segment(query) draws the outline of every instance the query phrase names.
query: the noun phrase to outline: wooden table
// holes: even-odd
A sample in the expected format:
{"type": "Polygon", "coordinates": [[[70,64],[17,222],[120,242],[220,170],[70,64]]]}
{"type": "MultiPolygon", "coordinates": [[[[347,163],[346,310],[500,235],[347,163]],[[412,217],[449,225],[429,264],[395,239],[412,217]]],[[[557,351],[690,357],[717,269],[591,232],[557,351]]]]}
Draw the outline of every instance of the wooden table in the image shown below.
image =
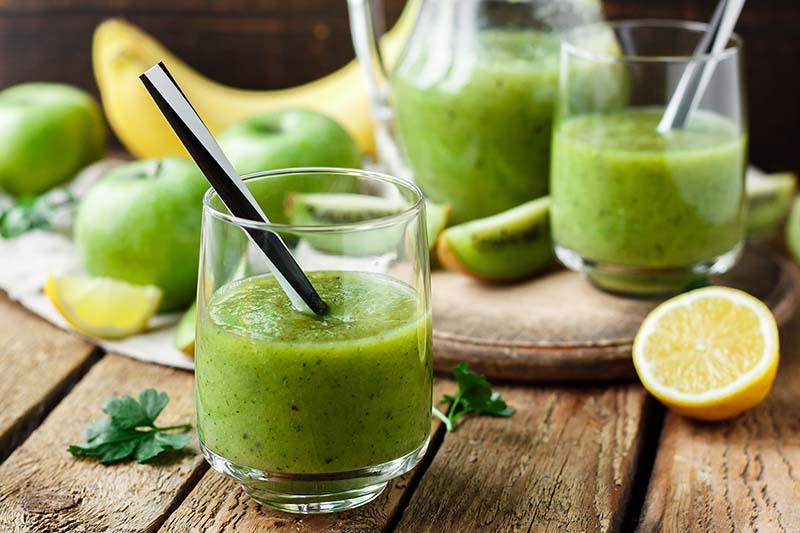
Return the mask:
{"type": "MultiPolygon", "coordinates": [[[[146,465],[130,463],[107,467],[90,460],[76,460],[66,452],[67,444],[77,442],[86,423],[100,416],[100,402],[112,395],[135,394],[148,386],[167,391],[172,399],[160,421],[166,425],[194,417],[192,373],[143,363],[110,353],[104,354],[95,347],[49,325],[0,295],[0,476],[0,531],[62,532],[204,531],[400,531],[404,532],[555,531],[731,531],[800,531],[800,313],[782,331],[782,362],[774,390],[762,405],[731,422],[702,425],[663,411],[638,384],[622,383],[605,387],[532,387],[509,385],[498,387],[518,413],[510,419],[482,417],[465,420],[454,433],[446,434],[438,421],[432,427],[432,442],[425,461],[416,470],[395,482],[375,503],[347,513],[303,518],[260,508],[229,480],[209,469],[193,443],[192,450],[146,465]]],[[[437,398],[455,384],[439,378],[435,384],[437,398]]]]}

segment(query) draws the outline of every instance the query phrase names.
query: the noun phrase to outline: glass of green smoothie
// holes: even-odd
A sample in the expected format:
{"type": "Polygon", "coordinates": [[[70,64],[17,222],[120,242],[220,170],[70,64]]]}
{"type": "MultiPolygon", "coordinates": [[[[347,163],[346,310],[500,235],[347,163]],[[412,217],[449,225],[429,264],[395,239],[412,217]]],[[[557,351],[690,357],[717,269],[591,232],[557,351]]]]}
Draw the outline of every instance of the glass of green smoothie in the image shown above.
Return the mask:
{"type": "Polygon", "coordinates": [[[572,270],[586,271],[593,284],[614,292],[644,294],[672,293],[685,289],[710,274],[727,271],[736,261],[742,248],[744,233],[744,177],[747,140],[740,39],[734,36],[722,52],[691,57],[707,26],[701,23],[645,20],[594,24],[569,31],[562,42],[559,91],[553,136],[551,178],[551,225],[558,258],[572,270]],[[660,132],[658,126],[667,105],[687,67],[702,69],[705,87],[694,100],[685,125],[660,132]],[[618,42],[618,53],[606,53],[608,40],[618,42]]]}
{"type": "Polygon", "coordinates": [[[378,496],[390,480],[412,469],[424,455],[430,435],[432,382],[429,256],[425,225],[425,206],[418,188],[405,180],[367,171],[338,169],[292,169],[265,172],[245,177],[245,184],[274,223],[266,224],[231,216],[211,189],[205,196],[196,325],[196,395],[199,439],[202,451],[212,467],[238,481],[249,495],[261,503],[289,512],[315,513],[345,510],[367,503],[378,496]],[[324,317],[296,311],[268,269],[262,252],[248,239],[244,229],[279,233],[330,310],[324,317]]]}

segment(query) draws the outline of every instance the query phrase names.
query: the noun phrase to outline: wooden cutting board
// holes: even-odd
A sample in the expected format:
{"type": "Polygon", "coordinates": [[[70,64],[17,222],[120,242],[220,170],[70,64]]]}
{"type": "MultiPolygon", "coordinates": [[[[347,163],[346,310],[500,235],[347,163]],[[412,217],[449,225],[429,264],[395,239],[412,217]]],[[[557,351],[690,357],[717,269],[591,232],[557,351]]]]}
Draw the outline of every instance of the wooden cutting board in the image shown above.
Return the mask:
{"type": "MultiPolygon", "coordinates": [[[[606,293],[592,287],[581,274],[563,270],[557,270],[528,281],[514,284],[486,284],[457,273],[438,271],[432,274],[434,366],[437,371],[447,372],[460,361],[468,362],[472,369],[495,379],[533,382],[552,381],[574,381],[591,382],[627,379],[635,376],[631,358],[632,341],[643,319],[662,299],[627,298],[606,293]]],[[[785,323],[793,314],[795,306],[795,283],[790,264],[768,247],[749,245],[738,265],[730,272],[713,280],[717,284],[740,288],[762,299],[773,311],[779,324],[785,323]]]]}

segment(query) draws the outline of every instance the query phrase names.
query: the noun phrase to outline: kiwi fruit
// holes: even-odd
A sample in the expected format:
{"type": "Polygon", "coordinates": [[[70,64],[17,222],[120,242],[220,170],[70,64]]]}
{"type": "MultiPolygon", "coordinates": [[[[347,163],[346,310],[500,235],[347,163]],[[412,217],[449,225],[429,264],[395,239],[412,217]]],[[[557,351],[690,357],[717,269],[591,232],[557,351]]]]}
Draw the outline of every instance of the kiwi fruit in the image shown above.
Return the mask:
{"type": "Polygon", "coordinates": [[[787,247],[794,258],[800,263],[800,198],[795,199],[788,219],[786,231],[786,241],[787,247]]]}
{"type": "Polygon", "coordinates": [[[765,175],[751,171],[747,173],[746,184],[747,208],[747,233],[749,237],[757,238],[770,236],[779,226],[789,211],[796,187],[796,176],[792,173],[782,173],[765,175]]]}
{"type": "MultiPolygon", "coordinates": [[[[349,193],[289,193],[286,200],[285,211],[291,224],[303,226],[319,226],[357,223],[393,215],[409,208],[409,203],[403,200],[349,193]]],[[[381,254],[396,246],[398,238],[396,234],[399,228],[380,227],[370,230],[361,230],[335,235],[318,235],[308,234],[303,237],[314,247],[325,252],[338,254],[343,253],[360,256],[381,254]]],[[[433,244],[449,220],[450,210],[449,205],[439,205],[426,201],[427,231],[429,243],[433,244]]]]}
{"type": "Polygon", "coordinates": [[[340,193],[291,193],[287,196],[286,205],[286,212],[292,225],[326,225],[355,223],[392,215],[403,210],[408,204],[403,200],[358,194],[340,193]]]}
{"type": "Polygon", "coordinates": [[[550,197],[542,197],[489,217],[475,220],[447,228],[438,238],[437,251],[440,262],[448,269],[463,272],[479,279],[494,281],[514,280],[531,276],[542,270],[552,262],[554,255],[550,230],[549,213],[550,197]]]}
{"type": "Polygon", "coordinates": [[[190,356],[194,356],[195,336],[196,306],[195,301],[185,312],[179,321],[176,328],[174,340],[176,348],[190,356]]]}
{"type": "MultiPolygon", "coordinates": [[[[339,175],[323,172],[305,172],[299,174],[289,173],[251,179],[247,179],[245,183],[255,199],[271,222],[278,224],[288,224],[289,220],[284,208],[291,195],[303,193],[320,193],[324,191],[328,193],[354,193],[358,191],[359,183],[355,176],[344,174],[339,175]]],[[[219,197],[215,193],[210,200],[212,207],[225,213],[229,212],[219,197]]]]}
{"type": "Polygon", "coordinates": [[[451,216],[451,208],[449,203],[441,204],[437,204],[430,201],[426,200],[426,216],[428,244],[431,249],[435,246],[439,235],[443,232],[450,220],[451,216]]]}

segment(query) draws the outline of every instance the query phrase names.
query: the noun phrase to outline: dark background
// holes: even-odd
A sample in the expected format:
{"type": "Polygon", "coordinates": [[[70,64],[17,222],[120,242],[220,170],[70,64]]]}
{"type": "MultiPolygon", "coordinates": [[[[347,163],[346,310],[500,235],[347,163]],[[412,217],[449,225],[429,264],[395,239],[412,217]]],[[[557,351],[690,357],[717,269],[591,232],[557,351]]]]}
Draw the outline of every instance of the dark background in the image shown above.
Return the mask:
{"type": "MultiPolygon", "coordinates": [[[[0,0],[0,88],[24,81],[59,81],[72,83],[96,92],[91,69],[91,34],[96,25],[105,18],[119,15],[143,27],[202,73],[227,84],[246,88],[265,89],[292,86],[318,77],[348,62],[353,57],[345,0],[0,0]]],[[[751,161],[767,170],[800,170],[800,148],[796,134],[800,121],[800,0],[751,0],[745,7],[737,29],[745,42],[751,138],[751,161]]],[[[612,19],[652,17],[708,20],[716,0],[605,0],[606,15],[612,19]]],[[[386,0],[388,17],[394,21],[405,0],[386,0]]]]}

